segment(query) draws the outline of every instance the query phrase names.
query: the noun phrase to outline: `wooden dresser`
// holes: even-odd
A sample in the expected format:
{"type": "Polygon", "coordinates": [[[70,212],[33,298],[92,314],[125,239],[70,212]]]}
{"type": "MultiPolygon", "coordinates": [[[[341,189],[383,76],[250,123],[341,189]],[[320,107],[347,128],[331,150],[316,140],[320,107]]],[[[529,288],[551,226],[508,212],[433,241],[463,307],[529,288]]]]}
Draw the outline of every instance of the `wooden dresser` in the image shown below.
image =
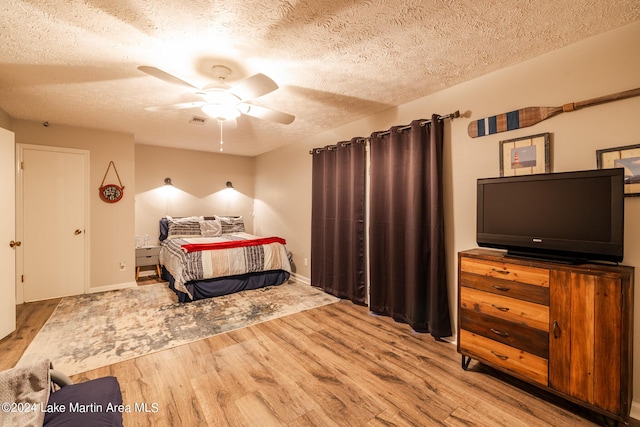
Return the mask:
{"type": "Polygon", "coordinates": [[[597,412],[612,420],[628,422],[632,397],[633,267],[595,264],[569,265],[547,261],[511,258],[503,252],[480,249],[475,249],[458,253],[458,352],[462,354],[462,366],[466,370],[472,358],[520,379],[529,382],[597,412]]]}

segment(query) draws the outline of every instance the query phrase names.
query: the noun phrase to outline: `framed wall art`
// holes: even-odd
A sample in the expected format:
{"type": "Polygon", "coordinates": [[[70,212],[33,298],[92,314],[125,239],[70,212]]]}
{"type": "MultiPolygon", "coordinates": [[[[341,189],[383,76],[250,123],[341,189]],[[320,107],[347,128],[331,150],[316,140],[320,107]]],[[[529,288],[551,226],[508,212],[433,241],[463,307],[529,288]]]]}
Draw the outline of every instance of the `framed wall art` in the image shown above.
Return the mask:
{"type": "Polygon", "coordinates": [[[500,141],[500,177],[527,175],[545,173],[550,173],[550,133],[544,133],[535,135],[500,141]]]}
{"type": "Polygon", "coordinates": [[[622,167],[625,171],[624,177],[625,189],[625,196],[640,196],[640,144],[634,145],[599,150],[596,151],[597,165],[598,169],[622,167]]]}

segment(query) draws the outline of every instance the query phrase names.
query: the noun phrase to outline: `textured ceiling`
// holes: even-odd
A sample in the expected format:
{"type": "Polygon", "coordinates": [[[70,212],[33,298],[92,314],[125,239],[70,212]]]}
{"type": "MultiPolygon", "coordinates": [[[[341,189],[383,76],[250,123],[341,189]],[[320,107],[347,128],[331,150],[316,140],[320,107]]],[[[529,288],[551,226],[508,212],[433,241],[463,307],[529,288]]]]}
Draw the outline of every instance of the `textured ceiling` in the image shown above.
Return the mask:
{"type": "Polygon", "coordinates": [[[206,117],[199,109],[151,112],[144,107],[200,100],[199,96],[187,88],[151,77],[136,68],[142,65],[153,66],[173,74],[200,88],[215,80],[211,68],[220,63],[233,71],[226,83],[232,84],[259,72],[271,77],[281,88],[251,102],[295,115],[297,120],[287,126],[245,116],[239,117],[237,129],[224,132],[225,153],[253,156],[426,95],[640,19],[640,1],[636,0],[358,0],[200,0],[178,1],[150,0],[4,0],[0,6],[0,107],[14,118],[133,133],[138,143],[211,151],[218,151],[219,129],[215,119],[201,125],[188,123],[193,116],[206,117]]]}

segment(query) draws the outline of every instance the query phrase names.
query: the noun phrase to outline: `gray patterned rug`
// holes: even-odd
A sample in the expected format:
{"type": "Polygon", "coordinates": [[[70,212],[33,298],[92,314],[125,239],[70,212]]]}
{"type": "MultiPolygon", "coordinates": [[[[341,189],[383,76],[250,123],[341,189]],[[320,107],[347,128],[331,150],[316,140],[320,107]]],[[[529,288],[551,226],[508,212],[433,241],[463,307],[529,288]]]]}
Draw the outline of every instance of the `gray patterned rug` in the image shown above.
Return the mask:
{"type": "Polygon", "coordinates": [[[56,369],[68,375],[72,375],[181,345],[219,334],[335,302],[336,298],[308,285],[296,283],[285,283],[279,286],[268,287],[184,304],[176,302],[176,295],[163,283],[122,290],[76,296],[63,298],[53,313],[23,355],[18,365],[44,358],[50,359],[56,369]]]}

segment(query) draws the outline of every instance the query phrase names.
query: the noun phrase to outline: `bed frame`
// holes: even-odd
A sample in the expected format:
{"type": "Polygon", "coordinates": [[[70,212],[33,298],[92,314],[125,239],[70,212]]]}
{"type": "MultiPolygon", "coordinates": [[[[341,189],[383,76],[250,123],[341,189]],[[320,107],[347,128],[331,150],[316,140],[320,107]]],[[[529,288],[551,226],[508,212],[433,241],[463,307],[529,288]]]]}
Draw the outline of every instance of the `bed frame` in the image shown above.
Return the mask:
{"type": "Polygon", "coordinates": [[[290,276],[289,272],[282,270],[252,273],[234,276],[230,276],[199,281],[191,281],[186,283],[185,286],[193,296],[193,300],[187,294],[177,290],[174,287],[174,279],[168,271],[162,265],[162,279],[169,281],[169,288],[173,290],[178,297],[179,302],[185,302],[219,296],[246,290],[262,288],[262,287],[279,285],[287,281],[290,276]]]}

